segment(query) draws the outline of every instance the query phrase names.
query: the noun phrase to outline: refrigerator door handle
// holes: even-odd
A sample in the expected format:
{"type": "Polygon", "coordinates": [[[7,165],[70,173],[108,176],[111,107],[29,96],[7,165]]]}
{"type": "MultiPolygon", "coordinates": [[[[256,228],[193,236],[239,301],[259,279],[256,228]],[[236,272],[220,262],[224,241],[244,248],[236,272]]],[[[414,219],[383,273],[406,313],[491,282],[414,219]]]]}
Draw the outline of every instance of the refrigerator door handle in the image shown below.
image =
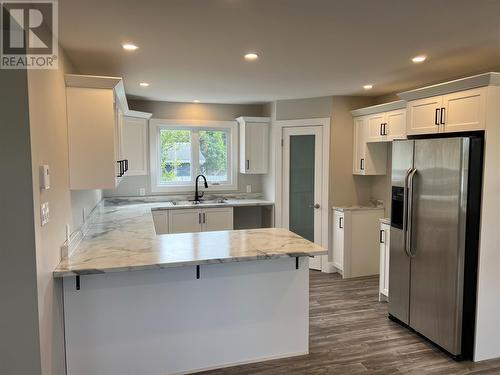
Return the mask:
{"type": "Polygon", "coordinates": [[[409,176],[413,169],[414,168],[411,168],[407,170],[404,181],[403,198],[403,218],[402,222],[403,240],[403,248],[408,257],[410,257],[410,253],[409,255],[406,244],[407,243],[406,239],[407,235],[407,218],[408,216],[407,211],[408,205],[407,207],[408,201],[408,180],[409,176]]]}
{"type": "Polygon", "coordinates": [[[413,207],[413,193],[414,179],[418,169],[413,168],[408,176],[408,182],[407,215],[407,226],[405,234],[405,249],[407,254],[411,259],[416,255],[412,251],[411,247],[412,241],[412,229],[413,207]]]}

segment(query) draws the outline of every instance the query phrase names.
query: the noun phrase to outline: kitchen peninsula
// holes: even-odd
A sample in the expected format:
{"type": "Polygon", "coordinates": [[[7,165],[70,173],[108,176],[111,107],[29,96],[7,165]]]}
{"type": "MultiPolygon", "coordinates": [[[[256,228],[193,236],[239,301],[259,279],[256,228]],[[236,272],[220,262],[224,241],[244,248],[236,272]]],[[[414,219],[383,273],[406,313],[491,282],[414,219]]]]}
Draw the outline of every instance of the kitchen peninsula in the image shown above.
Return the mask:
{"type": "Polygon", "coordinates": [[[286,230],[278,228],[156,235],[150,209],[161,206],[158,202],[120,205],[109,203],[99,206],[82,241],[70,256],[64,259],[54,272],[54,277],[63,279],[67,367],[69,375],[92,374],[162,374],[183,373],[304,354],[308,354],[309,312],[309,256],[327,254],[322,248],[286,230]]]}

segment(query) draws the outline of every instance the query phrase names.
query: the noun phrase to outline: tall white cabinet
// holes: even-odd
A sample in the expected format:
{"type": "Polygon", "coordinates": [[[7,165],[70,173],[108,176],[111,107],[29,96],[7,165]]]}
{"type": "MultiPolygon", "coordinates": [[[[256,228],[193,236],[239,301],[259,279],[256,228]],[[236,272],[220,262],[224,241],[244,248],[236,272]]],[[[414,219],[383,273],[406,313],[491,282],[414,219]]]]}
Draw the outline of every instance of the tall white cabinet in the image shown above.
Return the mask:
{"type": "Polygon", "coordinates": [[[264,174],[268,173],[269,163],[269,159],[270,117],[238,117],[237,120],[239,124],[240,172],[243,174],[264,174]]]}

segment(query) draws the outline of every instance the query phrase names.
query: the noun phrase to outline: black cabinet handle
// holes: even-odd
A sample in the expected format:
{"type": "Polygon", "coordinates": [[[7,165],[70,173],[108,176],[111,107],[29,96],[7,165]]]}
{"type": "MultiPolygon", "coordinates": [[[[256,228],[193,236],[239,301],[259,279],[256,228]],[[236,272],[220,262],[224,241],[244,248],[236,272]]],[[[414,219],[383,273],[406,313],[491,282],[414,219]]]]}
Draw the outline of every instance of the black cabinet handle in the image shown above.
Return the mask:
{"type": "Polygon", "coordinates": [[[340,217],[339,220],[339,228],[342,229],[343,229],[343,217],[340,217]]]}
{"type": "Polygon", "coordinates": [[[206,213],[203,213],[203,223],[206,224],[206,213]]]}
{"type": "Polygon", "coordinates": [[[360,161],[360,169],[363,170],[364,170],[364,158],[361,158],[360,161]]]}
{"type": "Polygon", "coordinates": [[[382,244],[385,243],[384,240],[383,236],[384,230],[380,230],[379,238],[379,242],[382,244]]]}
{"type": "Polygon", "coordinates": [[[445,123],[445,109],[443,106],[440,110],[441,114],[440,112],[440,124],[444,125],[445,123]]]}
{"type": "Polygon", "coordinates": [[[122,160],[121,160],[117,161],[117,162],[119,166],[119,173],[117,177],[122,177],[124,173],[123,168],[124,170],[124,168],[122,160]]]}
{"type": "Polygon", "coordinates": [[[250,160],[246,160],[246,170],[249,170],[250,168],[250,160]]]}
{"type": "Polygon", "coordinates": [[[127,172],[129,168],[128,165],[128,159],[125,159],[124,161],[125,165],[124,172],[127,172]]]}
{"type": "Polygon", "coordinates": [[[380,124],[380,126],[379,135],[383,135],[383,124],[384,123],[380,124]]]}
{"type": "Polygon", "coordinates": [[[383,126],[383,135],[386,136],[387,134],[387,123],[384,123],[383,126]]]}
{"type": "Polygon", "coordinates": [[[199,213],[199,224],[202,224],[201,213],[199,213]]]}
{"type": "Polygon", "coordinates": [[[440,125],[439,120],[440,113],[440,109],[438,108],[436,108],[435,113],[435,125],[440,125]]]}

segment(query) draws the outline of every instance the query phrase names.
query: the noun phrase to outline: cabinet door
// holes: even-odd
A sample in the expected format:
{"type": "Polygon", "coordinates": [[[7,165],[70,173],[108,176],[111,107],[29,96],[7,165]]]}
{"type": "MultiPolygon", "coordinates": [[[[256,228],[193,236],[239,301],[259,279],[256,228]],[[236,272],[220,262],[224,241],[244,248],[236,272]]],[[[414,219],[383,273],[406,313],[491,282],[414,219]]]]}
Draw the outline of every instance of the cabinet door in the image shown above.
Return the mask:
{"type": "Polygon", "coordinates": [[[147,164],[147,120],[145,119],[129,117],[124,117],[123,126],[123,158],[128,160],[129,169],[126,174],[129,175],[148,175],[147,164]]]}
{"type": "Polygon", "coordinates": [[[421,99],[408,102],[407,107],[407,134],[409,135],[438,133],[440,130],[439,120],[440,120],[439,112],[442,105],[442,97],[440,96],[421,99]]]}
{"type": "Polygon", "coordinates": [[[366,150],[366,130],[366,117],[355,117],[354,120],[353,143],[353,174],[358,174],[362,175],[364,172],[366,162],[365,158],[366,150]]]}
{"type": "Polygon", "coordinates": [[[377,114],[367,115],[367,123],[368,133],[367,142],[379,142],[387,140],[386,132],[387,134],[386,127],[387,129],[386,122],[386,113],[381,113],[377,114]]]}
{"type": "Polygon", "coordinates": [[[455,132],[485,130],[485,118],[486,88],[478,88],[445,95],[443,98],[443,106],[444,112],[441,116],[442,123],[444,123],[444,132],[455,132]]]}
{"type": "Polygon", "coordinates": [[[389,271],[390,249],[390,226],[388,225],[384,225],[384,236],[385,254],[384,258],[385,262],[384,271],[384,293],[388,298],[389,294],[389,271]]]}
{"type": "Polygon", "coordinates": [[[206,209],[202,210],[202,231],[210,231],[229,230],[233,230],[233,207],[226,207],[224,208],[218,208],[206,209]]]}
{"type": "Polygon", "coordinates": [[[168,220],[168,211],[152,211],[152,215],[156,234],[165,234],[169,233],[168,220]]]}
{"type": "Polygon", "coordinates": [[[169,210],[169,233],[189,233],[200,232],[202,229],[202,214],[201,210],[197,209],[181,209],[177,210],[169,210]]]}
{"type": "Polygon", "coordinates": [[[391,111],[386,114],[386,130],[387,138],[391,141],[397,139],[406,139],[406,109],[397,110],[391,111]]]}
{"type": "Polygon", "coordinates": [[[381,295],[385,295],[384,291],[386,287],[385,282],[386,263],[385,258],[386,255],[384,239],[385,234],[384,232],[383,225],[381,225],[379,236],[380,236],[379,245],[379,297],[379,301],[381,301],[381,295]]]}
{"type": "Polygon", "coordinates": [[[334,212],[334,226],[333,231],[334,235],[333,242],[333,263],[336,268],[343,271],[344,263],[344,213],[336,210],[334,212]]]}
{"type": "Polygon", "coordinates": [[[269,134],[269,128],[268,123],[246,123],[244,126],[243,141],[244,151],[242,154],[243,158],[240,162],[240,172],[248,174],[264,174],[268,172],[269,134]]]}
{"type": "Polygon", "coordinates": [[[381,299],[380,295],[385,295],[383,296],[388,297],[389,283],[388,285],[389,277],[389,261],[390,239],[390,226],[386,224],[381,224],[380,229],[380,258],[379,291],[379,300],[381,299]]]}

